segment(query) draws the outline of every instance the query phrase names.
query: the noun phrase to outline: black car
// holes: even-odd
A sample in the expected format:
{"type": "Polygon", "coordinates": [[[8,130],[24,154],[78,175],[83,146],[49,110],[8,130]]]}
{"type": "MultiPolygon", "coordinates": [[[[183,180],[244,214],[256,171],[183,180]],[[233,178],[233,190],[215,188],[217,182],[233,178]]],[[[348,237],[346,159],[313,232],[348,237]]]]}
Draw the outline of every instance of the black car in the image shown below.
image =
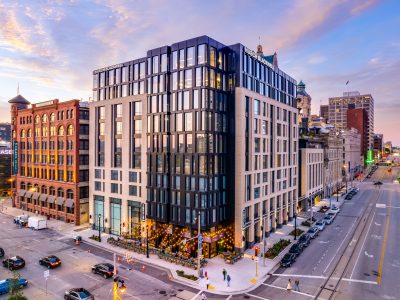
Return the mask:
{"type": "Polygon", "coordinates": [[[61,264],[61,260],[57,257],[53,255],[42,258],[42,259],[39,260],[39,264],[48,268],[49,269],[59,267],[61,264]]]}
{"type": "Polygon", "coordinates": [[[0,257],[4,257],[5,251],[4,253],[4,249],[0,247],[0,257]]]}
{"type": "Polygon", "coordinates": [[[303,249],[301,245],[297,243],[293,245],[292,245],[289,251],[289,253],[294,254],[297,258],[300,255],[303,249]]]}
{"type": "Polygon", "coordinates": [[[101,264],[96,264],[96,265],[92,267],[92,273],[102,275],[105,279],[112,277],[114,273],[114,267],[112,264],[108,263],[99,263],[101,264]]]}
{"type": "Polygon", "coordinates": [[[65,300],[94,300],[94,297],[90,292],[83,288],[74,288],[65,292],[64,297],[65,300]]]}
{"type": "Polygon", "coordinates": [[[303,234],[299,239],[298,243],[302,245],[303,247],[303,248],[308,246],[309,245],[311,241],[311,237],[307,234],[303,234]]]}
{"type": "Polygon", "coordinates": [[[18,256],[16,256],[3,260],[3,267],[5,267],[9,269],[10,270],[15,270],[23,268],[25,266],[25,262],[24,259],[18,256]]]}
{"type": "Polygon", "coordinates": [[[353,196],[353,195],[354,194],[350,193],[346,195],[345,200],[351,200],[353,196]]]}
{"type": "Polygon", "coordinates": [[[282,259],[280,263],[282,267],[290,267],[296,260],[296,255],[292,253],[286,253],[282,259]]]}

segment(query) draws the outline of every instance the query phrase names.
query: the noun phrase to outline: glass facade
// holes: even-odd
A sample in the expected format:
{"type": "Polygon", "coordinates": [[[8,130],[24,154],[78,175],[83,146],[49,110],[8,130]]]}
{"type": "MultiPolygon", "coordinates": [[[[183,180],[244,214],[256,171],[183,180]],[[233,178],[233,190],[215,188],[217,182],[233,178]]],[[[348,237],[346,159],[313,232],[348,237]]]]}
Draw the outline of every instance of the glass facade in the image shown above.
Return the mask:
{"type": "Polygon", "coordinates": [[[111,234],[120,235],[121,233],[122,226],[121,219],[121,199],[114,198],[110,198],[110,230],[111,234]]]}
{"type": "Polygon", "coordinates": [[[100,225],[100,231],[104,231],[104,220],[105,216],[104,211],[104,197],[102,196],[94,195],[94,227],[97,231],[98,230],[100,225]]]}

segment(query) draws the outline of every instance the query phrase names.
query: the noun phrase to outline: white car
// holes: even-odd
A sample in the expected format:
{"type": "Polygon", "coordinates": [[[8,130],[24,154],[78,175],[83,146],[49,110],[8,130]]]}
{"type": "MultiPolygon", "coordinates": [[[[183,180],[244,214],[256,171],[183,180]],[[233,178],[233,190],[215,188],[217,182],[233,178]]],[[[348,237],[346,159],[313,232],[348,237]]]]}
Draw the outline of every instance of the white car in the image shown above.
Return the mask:
{"type": "Polygon", "coordinates": [[[334,206],[328,211],[331,212],[332,212],[336,214],[340,212],[340,208],[335,206],[334,206]]]}
{"type": "Polygon", "coordinates": [[[324,220],[323,219],[318,221],[317,221],[314,226],[317,228],[318,228],[319,231],[323,231],[325,227],[326,224],[324,220]]]}
{"type": "Polygon", "coordinates": [[[327,225],[328,225],[332,224],[333,220],[334,219],[332,215],[326,215],[323,220],[324,220],[327,225]]]}

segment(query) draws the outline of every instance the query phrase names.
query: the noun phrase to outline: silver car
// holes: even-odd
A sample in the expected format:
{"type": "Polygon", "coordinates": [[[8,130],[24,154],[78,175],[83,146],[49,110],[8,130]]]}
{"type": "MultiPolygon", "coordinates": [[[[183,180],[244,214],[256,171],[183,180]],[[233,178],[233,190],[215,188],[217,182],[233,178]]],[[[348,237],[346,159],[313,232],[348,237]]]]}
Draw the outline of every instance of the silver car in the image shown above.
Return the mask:
{"type": "Polygon", "coordinates": [[[317,221],[314,226],[317,228],[318,228],[319,231],[323,231],[325,227],[325,223],[326,224],[324,220],[322,219],[318,221],[317,221]]]}
{"type": "Polygon", "coordinates": [[[317,235],[318,237],[319,231],[319,229],[318,228],[313,226],[313,227],[310,228],[307,232],[307,233],[313,240],[317,235]]]}

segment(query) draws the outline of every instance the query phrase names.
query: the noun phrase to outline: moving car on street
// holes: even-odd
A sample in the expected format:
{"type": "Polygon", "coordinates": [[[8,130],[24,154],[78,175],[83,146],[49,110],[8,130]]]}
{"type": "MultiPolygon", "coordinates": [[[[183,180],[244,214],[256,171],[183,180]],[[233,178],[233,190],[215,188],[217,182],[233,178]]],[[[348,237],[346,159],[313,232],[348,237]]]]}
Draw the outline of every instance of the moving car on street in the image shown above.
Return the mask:
{"type": "Polygon", "coordinates": [[[23,268],[25,266],[25,262],[24,259],[19,256],[16,256],[3,260],[3,267],[5,267],[9,269],[10,270],[15,270],[23,268]]]}
{"type": "Polygon", "coordinates": [[[321,220],[317,221],[314,226],[318,228],[319,231],[323,231],[325,227],[325,222],[322,218],[321,220]]]}
{"type": "Polygon", "coordinates": [[[96,264],[96,265],[92,267],[92,273],[102,275],[105,279],[112,277],[114,273],[114,267],[112,264],[108,263],[99,263],[101,264],[96,264]]]}
{"type": "Polygon", "coordinates": [[[286,253],[282,259],[280,263],[282,267],[291,267],[291,266],[296,260],[296,255],[292,253],[286,253]]]}
{"type": "Polygon", "coordinates": [[[26,279],[22,278],[16,279],[9,278],[1,281],[0,282],[0,294],[5,294],[9,292],[12,287],[17,286],[21,287],[22,288],[27,286],[28,285],[28,281],[26,279]]]}
{"type": "Polygon", "coordinates": [[[308,235],[313,239],[318,236],[319,232],[318,228],[316,227],[311,227],[307,232],[308,235]]]}
{"type": "Polygon", "coordinates": [[[311,240],[311,239],[310,235],[306,234],[304,234],[300,236],[298,243],[303,245],[303,248],[308,246],[310,244],[311,240]]]}
{"type": "Polygon", "coordinates": [[[94,297],[90,292],[83,288],[74,288],[65,292],[64,297],[65,300],[94,300],[94,297]]]}
{"type": "Polygon", "coordinates": [[[59,267],[61,264],[61,260],[57,257],[53,255],[49,255],[51,256],[43,257],[43,258],[39,260],[39,264],[48,268],[49,269],[59,267]]]}

